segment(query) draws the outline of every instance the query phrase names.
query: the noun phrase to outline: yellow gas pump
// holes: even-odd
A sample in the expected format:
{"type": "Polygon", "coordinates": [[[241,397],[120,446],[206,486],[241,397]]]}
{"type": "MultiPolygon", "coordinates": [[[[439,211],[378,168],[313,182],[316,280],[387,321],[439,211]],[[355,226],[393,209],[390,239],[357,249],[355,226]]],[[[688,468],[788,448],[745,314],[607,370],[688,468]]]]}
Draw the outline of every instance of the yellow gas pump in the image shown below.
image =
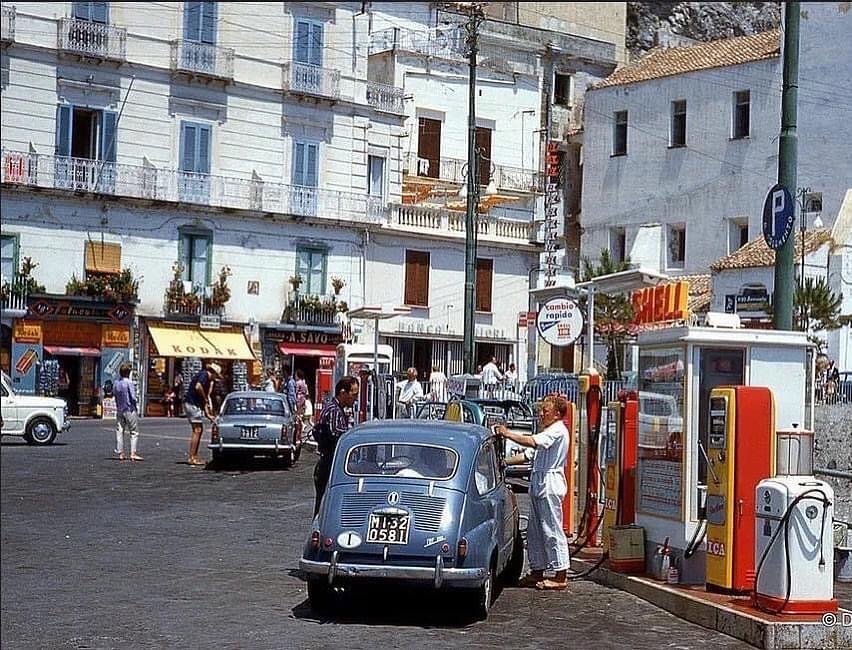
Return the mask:
{"type": "Polygon", "coordinates": [[[708,589],[730,592],[747,592],[753,590],[755,577],[754,538],[755,488],[760,481],[774,474],[774,443],[775,411],[772,393],[767,387],[728,386],[713,389],[710,393],[708,419],[706,450],[703,441],[699,440],[699,452],[706,464],[707,486],[706,581],[708,589]]]}

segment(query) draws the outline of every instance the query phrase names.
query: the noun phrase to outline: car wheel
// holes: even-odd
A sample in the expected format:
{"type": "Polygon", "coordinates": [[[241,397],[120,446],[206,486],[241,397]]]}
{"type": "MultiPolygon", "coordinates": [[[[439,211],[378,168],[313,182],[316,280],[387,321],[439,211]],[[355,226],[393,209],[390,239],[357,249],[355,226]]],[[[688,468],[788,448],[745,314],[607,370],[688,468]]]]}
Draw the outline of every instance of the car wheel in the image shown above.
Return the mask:
{"type": "Polygon", "coordinates": [[[293,461],[295,462],[299,460],[301,452],[302,446],[300,443],[298,446],[297,444],[293,457],[293,461]]]}
{"type": "Polygon", "coordinates": [[[491,564],[482,585],[473,592],[472,597],[472,609],[471,613],[476,620],[484,620],[488,617],[494,594],[494,585],[496,569],[496,558],[492,558],[491,564]]]}
{"type": "Polygon", "coordinates": [[[53,442],[57,434],[56,427],[50,419],[45,417],[39,417],[32,420],[27,427],[25,438],[29,444],[40,445],[48,445],[53,442]]]}
{"type": "Polygon", "coordinates": [[[511,556],[503,574],[503,579],[506,585],[516,586],[523,572],[524,562],[524,543],[519,529],[517,526],[515,530],[511,556]]]}
{"type": "Polygon", "coordinates": [[[285,452],[281,457],[281,463],[284,468],[288,468],[292,466],[293,462],[293,456],[292,452],[285,452]]]}
{"type": "Polygon", "coordinates": [[[326,580],[319,578],[309,578],[307,585],[307,590],[309,603],[313,612],[319,615],[324,615],[328,614],[331,608],[333,592],[331,587],[326,580]]]}

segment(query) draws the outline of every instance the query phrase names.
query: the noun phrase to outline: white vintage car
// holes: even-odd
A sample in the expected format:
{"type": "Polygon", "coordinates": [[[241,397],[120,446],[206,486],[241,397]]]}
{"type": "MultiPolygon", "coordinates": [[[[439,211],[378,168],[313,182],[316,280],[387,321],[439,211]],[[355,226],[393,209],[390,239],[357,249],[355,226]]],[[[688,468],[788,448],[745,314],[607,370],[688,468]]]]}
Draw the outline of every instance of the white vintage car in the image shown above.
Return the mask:
{"type": "Polygon", "coordinates": [[[0,398],[0,408],[3,422],[0,435],[8,435],[23,436],[29,444],[40,445],[52,444],[59,432],[68,430],[70,423],[67,416],[67,405],[63,399],[19,394],[12,389],[12,381],[6,373],[2,373],[2,394],[0,398]]]}

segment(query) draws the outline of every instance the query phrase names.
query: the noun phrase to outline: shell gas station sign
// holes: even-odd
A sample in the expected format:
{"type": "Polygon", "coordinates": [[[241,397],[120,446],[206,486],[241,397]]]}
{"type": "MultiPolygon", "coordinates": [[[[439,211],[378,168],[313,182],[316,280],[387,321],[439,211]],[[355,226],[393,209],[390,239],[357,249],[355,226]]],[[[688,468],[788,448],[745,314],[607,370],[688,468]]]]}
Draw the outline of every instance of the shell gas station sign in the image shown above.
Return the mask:
{"type": "Polygon", "coordinates": [[[640,289],[633,292],[631,299],[634,312],[634,324],[646,324],[685,320],[688,315],[688,309],[687,302],[689,290],[689,281],[679,281],[671,283],[640,289]]]}

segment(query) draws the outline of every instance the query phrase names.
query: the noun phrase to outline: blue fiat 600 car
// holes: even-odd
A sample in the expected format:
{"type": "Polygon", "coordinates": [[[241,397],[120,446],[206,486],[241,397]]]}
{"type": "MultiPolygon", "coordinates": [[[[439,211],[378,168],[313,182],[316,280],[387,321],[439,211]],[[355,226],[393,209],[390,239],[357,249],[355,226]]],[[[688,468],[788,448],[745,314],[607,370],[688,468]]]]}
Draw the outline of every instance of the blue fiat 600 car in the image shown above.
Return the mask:
{"type": "Polygon", "coordinates": [[[519,513],[515,496],[506,484],[499,440],[489,429],[478,425],[441,421],[393,420],[364,424],[345,434],[338,443],[329,484],[307,541],[299,567],[308,575],[308,595],[312,608],[320,613],[328,608],[336,590],[361,583],[401,583],[437,589],[461,590],[470,613],[479,619],[487,616],[497,581],[516,582],[523,568],[523,544],[519,530],[519,513]]]}

